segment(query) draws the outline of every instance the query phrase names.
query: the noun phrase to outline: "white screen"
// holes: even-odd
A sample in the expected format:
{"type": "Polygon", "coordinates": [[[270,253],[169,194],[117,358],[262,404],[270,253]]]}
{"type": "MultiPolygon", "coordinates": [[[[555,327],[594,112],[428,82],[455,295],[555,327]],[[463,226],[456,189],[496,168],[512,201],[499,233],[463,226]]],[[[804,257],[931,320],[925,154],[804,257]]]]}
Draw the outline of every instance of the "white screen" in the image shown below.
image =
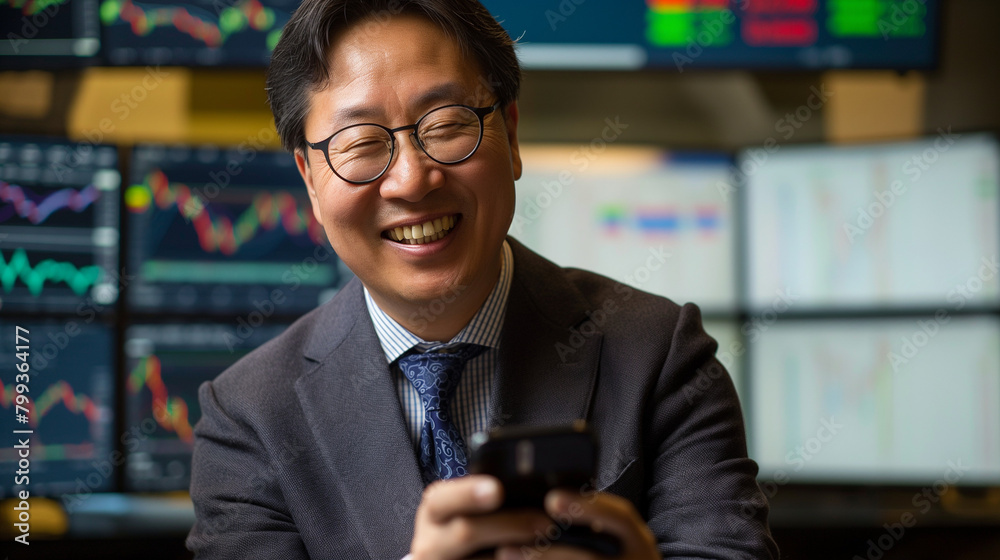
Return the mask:
{"type": "Polygon", "coordinates": [[[793,483],[811,482],[870,481],[928,483],[942,478],[951,462],[969,467],[958,484],[995,484],[1000,482],[1000,321],[993,317],[944,317],[939,323],[935,318],[803,321],[784,321],[770,327],[755,341],[747,340],[751,350],[751,440],[754,458],[760,463],[763,477],[783,471],[793,483]]]}
{"type": "Polygon", "coordinates": [[[660,150],[630,147],[607,147],[598,153],[589,147],[557,146],[522,146],[523,176],[517,183],[517,208],[509,234],[557,264],[591,270],[648,292],[666,296],[680,303],[693,302],[708,310],[730,310],[736,305],[732,201],[725,198],[718,188],[718,182],[729,182],[730,161],[718,156],[700,158],[672,156],[660,150]]]}
{"type": "Polygon", "coordinates": [[[1000,283],[995,269],[1000,241],[998,147],[996,140],[986,135],[965,135],[955,140],[944,136],[911,142],[849,147],[782,147],[770,155],[760,149],[744,152],[739,169],[747,172],[746,199],[748,265],[747,292],[750,306],[758,309],[771,303],[777,290],[786,290],[800,298],[795,304],[807,308],[960,304],[994,304],[1000,301],[1000,283]]]}

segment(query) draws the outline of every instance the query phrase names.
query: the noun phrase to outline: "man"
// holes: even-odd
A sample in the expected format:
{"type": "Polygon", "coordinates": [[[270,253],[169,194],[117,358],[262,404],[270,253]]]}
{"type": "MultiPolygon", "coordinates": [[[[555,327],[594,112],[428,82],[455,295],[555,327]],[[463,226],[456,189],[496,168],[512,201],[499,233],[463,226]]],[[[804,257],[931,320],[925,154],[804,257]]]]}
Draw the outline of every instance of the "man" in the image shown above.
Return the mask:
{"type": "Polygon", "coordinates": [[[522,172],[517,140],[519,71],[510,38],[478,2],[461,0],[305,0],[285,29],[268,74],[269,95],[280,135],[297,160],[315,212],[337,254],[357,275],[332,301],[303,317],[284,332],[199,389],[202,417],[197,426],[191,490],[198,518],[187,542],[198,558],[460,559],[496,546],[496,558],[598,558],[594,553],[549,541],[571,522],[620,537],[626,558],[774,558],[778,554],[766,526],[766,503],[755,481],[756,465],[747,458],[741,414],[733,385],[714,357],[716,344],[704,333],[697,308],[646,294],[588,272],[558,268],[506,236],[514,211],[514,182],[522,172]],[[593,424],[601,443],[596,490],[550,492],[545,511],[498,511],[503,491],[491,476],[465,475],[465,443],[474,431],[501,425],[561,425],[583,417],[593,424]],[[469,354],[456,362],[460,375],[447,415],[425,407],[422,362],[469,354]],[[695,397],[683,388],[708,371],[713,382],[695,397]]]}

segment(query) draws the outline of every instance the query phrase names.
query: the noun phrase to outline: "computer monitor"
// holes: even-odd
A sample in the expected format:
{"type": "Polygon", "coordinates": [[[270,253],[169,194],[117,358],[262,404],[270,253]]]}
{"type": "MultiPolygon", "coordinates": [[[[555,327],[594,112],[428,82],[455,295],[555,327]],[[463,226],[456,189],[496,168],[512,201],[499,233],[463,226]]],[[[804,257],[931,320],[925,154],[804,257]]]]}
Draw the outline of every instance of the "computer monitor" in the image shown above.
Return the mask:
{"type": "Polygon", "coordinates": [[[127,489],[138,491],[186,490],[190,483],[190,464],[193,447],[193,427],[201,416],[197,389],[204,382],[214,378],[248,352],[281,333],[287,325],[264,324],[255,328],[231,324],[205,324],[176,323],[134,325],[127,330],[125,346],[126,362],[125,369],[126,425],[138,427],[141,434],[128,449],[126,479],[127,489]]]}
{"type": "Polygon", "coordinates": [[[913,141],[850,146],[777,146],[775,151],[757,148],[743,152],[738,167],[745,176],[746,240],[747,259],[746,296],[751,309],[768,309],[780,293],[788,293],[793,311],[824,309],[876,309],[997,307],[1000,302],[1000,282],[996,260],[1000,247],[1000,146],[993,136],[982,134],[960,134],[944,132],[939,136],[913,141]]]}
{"type": "Polygon", "coordinates": [[[717,186],[730,180],[731,159],[718,154],[672,153],[645,147],[602,146],[599,152],[587,146],[521,145],[523,172],[516,184],[517,200],[515,214],[509,231],[512,236],[559,265],[592,270],[639,289],[668,297],[680,303],[695,302],[709,312],[733,312],[736,306],[733,199],[717,186]]]}
{"type": "Polygon", "coordinates": [[[898,485],[926,485],[943,478],[953,464],[960,472],[959,485],[1000,485],[1000,320],[995,316],[953,316],[944,310],[937,314],[909,318],[875,319],[781,320],[750,342],[751,449],[764,478],[782,478],[791,483],[844,483],[898,485]]]}
{"type": "Polygon", "coordinates": [[[248,66],[266,66],[284,27],[300,0],[202,0],[183,2],[154,0],[139,2],[128,0],[104,0],[100,14],[104,32],[105,57],[111,65],[248,66]]]}
{"type": "Polygon", "coordinates": [[[519,55],[525,68],[625,69],[660,68],[681,71],[700,68],[803,69],[850,68],[929,68],[936,64],[938,26],[941,4],[938,0],[902,1],[876,0],[631,0],[615,2],[582,2],[578,0],[541,4],[527,0],[487,0],[483,2],[518,42],[519,55]]]}
{"type": "Polygon", "coordinates": [[[137,146],[131,162],[131,182],[125,193],[130,240],[128,245],[131,280],[128,300],[132,310],[141,313],[221,314],[258,313],[264,317],[300,315],[332,297],[346,275],[326,240],[322,226],[314,217],[305,187],[290,154],[257,150],[154,146],[137,146]]]}
{"type": "Polygon", "coordinates": [[[32,496],[57,496],[69,493],[84,494],[115,489],[115,470],[122,463],[115,454],[115,362],[114,331],[109,327],[81,318],[65,321],[31,319],[17,320],[3,316],[0,320],[0,335],[6,343],[0,346],[0,361],[7,370],[0,385],[0,426],[10,443],[0,447],[0,468],[11,476],[5,477],[1,487],[5,497],[26,489],[32,496]],[[19,396],[28,396],[27,413],[17,407],[19,396]],[[27,468],[18,462],[24,459],[22,452],[27,453],[27,468]],[[26,439],[28,448],[14,448],[26,439]],[[27,378],[14,378],[26,369],[27,378]],[[15,430],[31,430],[29,434],[15,433],[15,430]],[[21,475],[14,475],[17,470],[28,471],[21,475]],[[17,390],[22,383],[28,391],[17,390]],[[15,367],[26,362],[27,368],[15,367]]]}
{"type": "Polygon", "coordinates": [[[0,4],[0,49],[0,69],[11,68],[50,68],[55,69],[93,64],[100,52],[100,25],[98,17],[98,0],[58,0],[50,1],[26,0],[8,0],[0,4]]]}
{"type": "Polygon", "coordinates": [[[89,316],[112,312],[123,284],[118,264],[119,246],[119,204],[121,176],[117,168],[117,150],[111,146],[76,144],[63,140],[0,136],[0,309],[4,312],[69,312],[89,316]]]}

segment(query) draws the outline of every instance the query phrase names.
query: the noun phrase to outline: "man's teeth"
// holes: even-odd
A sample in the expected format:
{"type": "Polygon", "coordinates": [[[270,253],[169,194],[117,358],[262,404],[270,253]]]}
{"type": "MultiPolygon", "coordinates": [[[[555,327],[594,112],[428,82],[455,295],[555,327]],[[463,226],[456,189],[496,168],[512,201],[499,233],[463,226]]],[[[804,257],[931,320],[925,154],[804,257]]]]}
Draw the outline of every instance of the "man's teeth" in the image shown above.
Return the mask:
{"type": "Polygon", "coordinates": [[[401,242],[407,244],[422,244],[432,242],[445,236],[455,226],[455,220],[454,216],[447,216],[417,225],[402,227],[397,227],[388,231],[388,236],[395,241],[401,242]]]}

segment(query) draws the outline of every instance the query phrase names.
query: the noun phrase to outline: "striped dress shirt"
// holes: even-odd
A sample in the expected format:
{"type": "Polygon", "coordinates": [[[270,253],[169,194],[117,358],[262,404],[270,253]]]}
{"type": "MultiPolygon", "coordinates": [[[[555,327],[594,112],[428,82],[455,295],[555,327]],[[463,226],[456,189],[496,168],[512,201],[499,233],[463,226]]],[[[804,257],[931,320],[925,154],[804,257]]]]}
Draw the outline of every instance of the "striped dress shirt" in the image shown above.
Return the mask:
{"type": "MultiPolygon", "coordinates": [[[[419,395],[409,380],[401,372],[396,360],[410,349],[416,347],[420,352],[435,351],[462,343],[472,343],[486,346],[487,350],[467,362],[451,404],[451,413],[464,440],[468,443],[475,432],[484,430],[489,426],[488,406],[493,376],[497,362],[500,333],[503,324],[513,271],[513,260],[511,248],[505,239],[502,248],[501,269],[497,283],[478,311],[469,322],[454,338],[446,342],[428,342],[413,334],[379,308],[365,287],[364,292],[366,305],[387,360],[404,414],[415,452],[419,458],[420,437],[425,414],[419,395]]],[[[433,315],[435,311],[432,306],[428,311],[433,315]]]]}

